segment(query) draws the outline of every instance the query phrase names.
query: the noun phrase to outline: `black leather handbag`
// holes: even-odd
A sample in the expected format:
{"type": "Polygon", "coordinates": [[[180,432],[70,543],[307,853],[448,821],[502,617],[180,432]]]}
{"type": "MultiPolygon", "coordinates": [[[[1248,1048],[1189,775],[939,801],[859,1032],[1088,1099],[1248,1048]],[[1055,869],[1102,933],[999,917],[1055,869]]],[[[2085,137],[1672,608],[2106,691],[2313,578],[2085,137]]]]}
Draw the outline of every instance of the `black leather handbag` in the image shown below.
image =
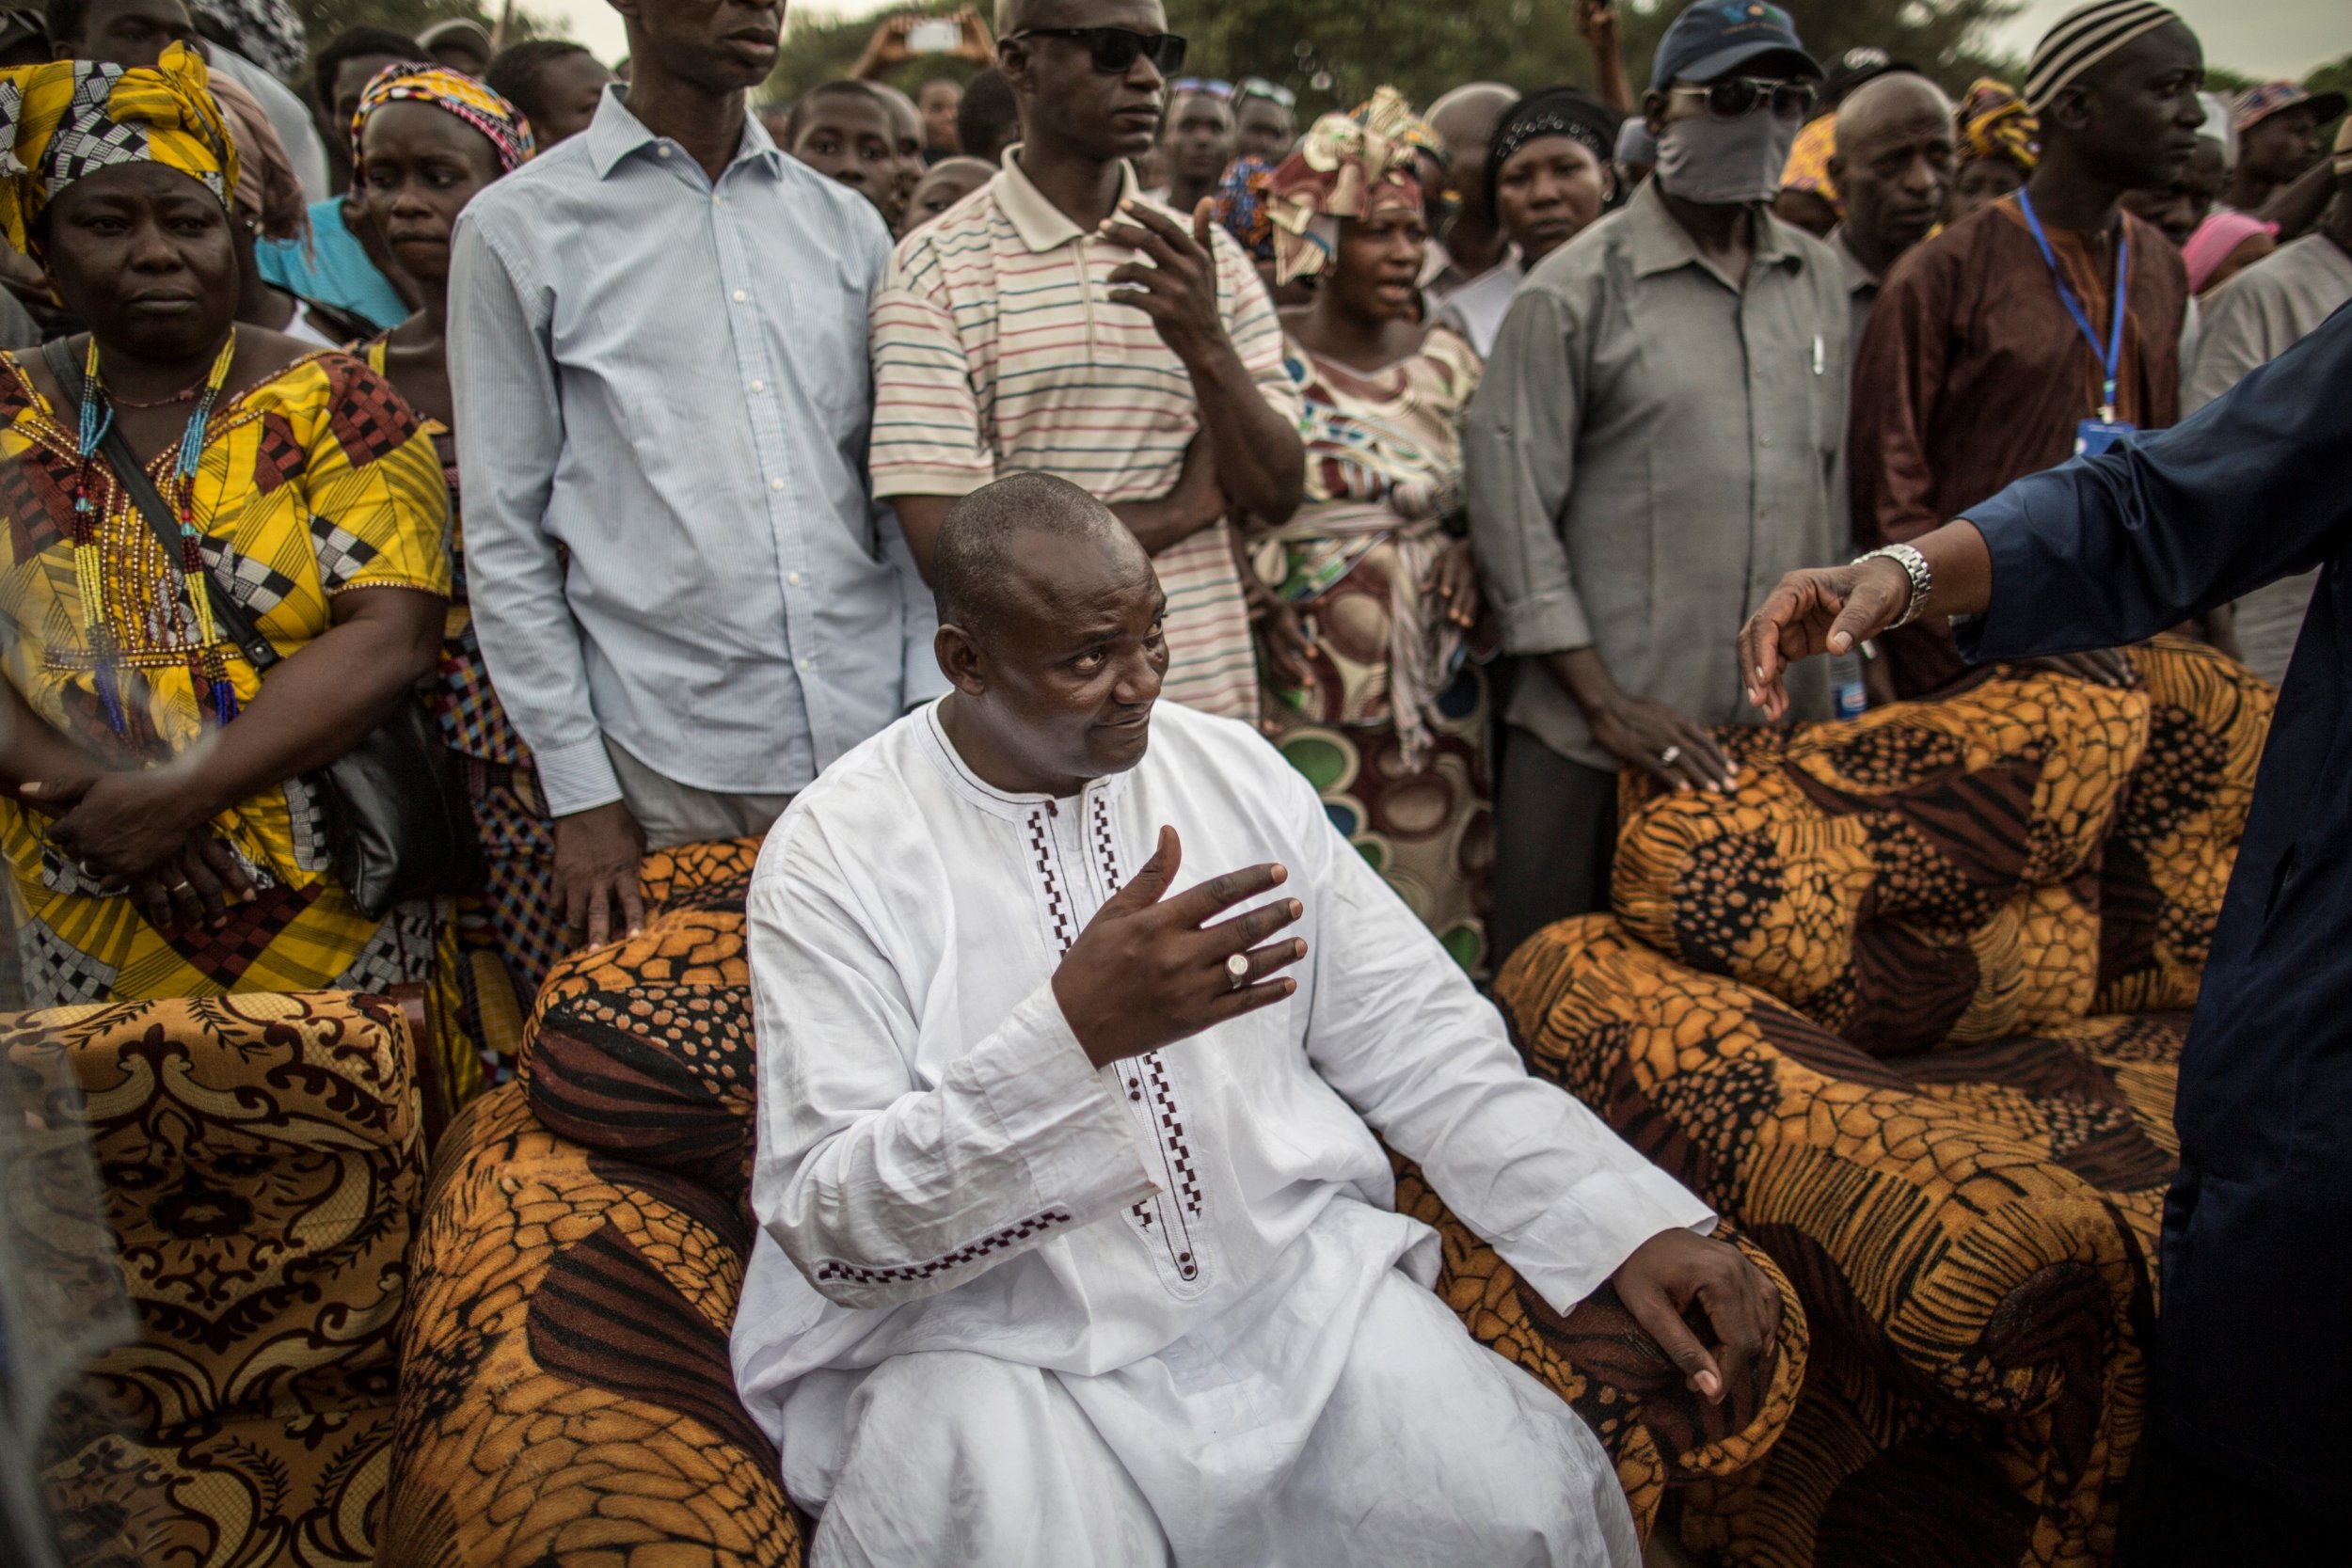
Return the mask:
{"type": "MultiPolygon", "coordinates": [[[[480,886],[485,868],[472,813],[456,766],[442,740],[437,723],[414,691],[403,695],[393,712],[353,748],[315,774],[332,816],[333,870],[365,917],[379,918],[396,904],[421,897],[461,894],[480,886]]],[[[180,528],[119,427],[111,422],[99,449],[173,562],[181,558],[180,528]]],[[[281,657],[246,610],[208,572],[200,574],[215,624],[262,676],[281,657]]],[[[45,345],[45,359],[63,393],[69,426],[79,417],[79,369],[60,340],[45,345]]]]}

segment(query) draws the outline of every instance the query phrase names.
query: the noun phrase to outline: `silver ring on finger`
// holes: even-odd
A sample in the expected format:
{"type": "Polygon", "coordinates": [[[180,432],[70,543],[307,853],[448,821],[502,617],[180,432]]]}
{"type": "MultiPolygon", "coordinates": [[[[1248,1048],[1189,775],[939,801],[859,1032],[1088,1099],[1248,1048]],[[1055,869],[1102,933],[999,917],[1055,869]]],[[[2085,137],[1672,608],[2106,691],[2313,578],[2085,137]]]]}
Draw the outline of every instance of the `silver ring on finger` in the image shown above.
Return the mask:
{"type": "Polygon", "coordinates": [[[169,886],[167,892],[175,896],[184,894],[192,894],[194,890],[192,882],[184,879],[169,886]]]}
{"type": "Polygon", "coordinates": [[[1660,764],[1664,767],[1673,767],[1683,753],[1678,744],[1669,744],[1659,755],[1660,764]]]}
{"type": "Polygon", "coordinates": [[[1228,990],[1238,990],[1246,984],[1251,968],[1250,959],[1246,953],[1235,953],[1227,958],[1224,965],[1228,990]]]}

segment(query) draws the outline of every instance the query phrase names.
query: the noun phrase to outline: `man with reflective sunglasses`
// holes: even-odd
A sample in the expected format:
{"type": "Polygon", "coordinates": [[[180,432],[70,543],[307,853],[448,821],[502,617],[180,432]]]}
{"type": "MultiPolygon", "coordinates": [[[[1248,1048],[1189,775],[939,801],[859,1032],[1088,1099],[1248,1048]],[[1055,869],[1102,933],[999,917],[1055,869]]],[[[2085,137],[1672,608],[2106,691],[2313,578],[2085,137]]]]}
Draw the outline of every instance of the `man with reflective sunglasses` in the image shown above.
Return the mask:
{"type": "Polygon", "coordinates": [[[1159,0],[1008,0],[997,15],[999,61],[1018,103],[1025,135],[984,190],[900,243],[871,316],[876,407],[871,461],[876,494],[894,502],[923,566],[953,501],[1009,472],[1038,469],[1073,482],[1105,502],[1151,553],[1168,595],[1168,698],[1204,712],[1255,721],[1258,704],[1255,655],[1228,515],[1236,506],[1272,524],[1288,519],[1304,486],[1296,391],[1284,368],[1279,325],[1248,256],[1201,209],[1180,214],[1143,197],[1129,162],[1152,149],[1168,78],[1182,69],[1185,40],[1168,33],[1159,0]]]}
{"type": "Polygon", "coordinates": [[[1291,90],[1257,76],[1244,77],[1234,87],[1232,102],[1236,124],[1237,155],[1261,158],[1279,164],[1290,151],[1296,139],[1295,96],[1291,90]]]}
{"type": "MultiPolygon", "coordinates": [[[[1642,110],[1659,146],[1656,172],[1621,209],[1589,227],[1533,267],[1501,328],[1470,416],[1465,453],[1474,550],[1519,673],[1505,716],[1496,812],[1496,904],[1489,928],[1499,956],[1549,922],[1607,906],[1618,769],[1641,768],[1672,789],[1732,789],[1736,774],[1707,728],[1751,721],[1730,657],[1705,634],[1710,618],[1745,618],[1786,570],[1846,543],[1837,451],[1845,420],[1848,312],[1840,265],[1824,244],[1772,216],[1768,207],[1821,73],[1777,7],[1706,0],[1684,10],[1662,38],[1642,110]]],[[[1829,686],[1818,670],[1792,698],[1802,717],[1829,717],[1829,686]]]]}

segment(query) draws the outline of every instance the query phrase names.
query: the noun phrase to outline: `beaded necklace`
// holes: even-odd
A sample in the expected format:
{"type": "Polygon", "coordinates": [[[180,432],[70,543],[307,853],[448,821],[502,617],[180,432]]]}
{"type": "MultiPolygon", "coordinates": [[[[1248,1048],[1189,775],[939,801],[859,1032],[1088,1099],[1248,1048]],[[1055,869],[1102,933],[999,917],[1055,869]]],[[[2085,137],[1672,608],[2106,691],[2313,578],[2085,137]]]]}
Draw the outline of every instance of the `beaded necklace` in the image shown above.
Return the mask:
{"type": "MultiPolygon", "coordinates": [[[[151,645],[181,641],[181,597],[184,596],[195,640],[186,649],[187,668],[199,692],[210,690],[215,721],[226,724],[238,710],[205,585],[206,566],[195,517],[195,483],[211,412],[225,384],[235,353],[236,338],[233,325],[208,374],[184,428],[172,472],[161,491],[179,520],[179,591],[173,594],[168,626],[150,613],[146,640],[151,645]]],[[[100,375],[100,347],[93,334],[86,356],[78,436],[78,467],[74,497],[73,559],[97,689],[116,735],[128,734],[129,724],[116,674],[126,636],[119,635],[108,605],[127,618],[134,599],[128,591],[110,593],[100,536],[103,520],[92,503],[90,480],[97,451],[114,420],[114,407],[100,375]]]]}

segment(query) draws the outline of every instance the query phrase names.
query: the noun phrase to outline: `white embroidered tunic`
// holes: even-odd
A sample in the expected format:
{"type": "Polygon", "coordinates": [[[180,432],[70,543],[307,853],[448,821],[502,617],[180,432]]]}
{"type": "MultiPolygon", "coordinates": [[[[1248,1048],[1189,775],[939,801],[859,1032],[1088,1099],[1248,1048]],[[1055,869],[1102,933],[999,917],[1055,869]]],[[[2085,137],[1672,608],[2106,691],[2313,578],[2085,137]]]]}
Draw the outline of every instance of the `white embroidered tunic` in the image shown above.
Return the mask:
{"type": "MultiPolygon", "coordinates": [[[[782,1409],[796,1382],[818,1370],[868,1368],[909,1352],[967,1351],[1081,1379],[1128,1367],[1223,1319],[1237,1305],[1343,1342],[1378,1281],[1399,1266],[1425,1287],[1440,1262],[1435,1232],[1393,1212],[1391,1166],[1376,1136],[1421,1164],[1445,1201],[1558,1310],[1568,1310],[1650,1235],[1712,1222],[1707,1208],[1557,1087],[1527,1076],[1493,1008],[1327,820],[1313,788],[1248,726],[1161,703],[1144,761],[1063,800],[1003,793],[965,768],[930,705],[844,756],[800,797],[767,839],[749,897],[750,958],[759,1044],[758,1147],[752,1199],[761,1227],[733,1332],[740,1396],[782,1449],[788,1483],[803,1458],[782,1409]],[[1183,836],[1178,892],[1221,872],[1272,860],[1287,866],[1310,952],[1291,998],[1149,1054],[1094,1069],[1062,1017],[1048,980],[1083,927],[1149,853],[1164,822],[1183,836]]],[[[1279,1369],[1252,1398],[1290,1398],[1279,1369]]]]}

